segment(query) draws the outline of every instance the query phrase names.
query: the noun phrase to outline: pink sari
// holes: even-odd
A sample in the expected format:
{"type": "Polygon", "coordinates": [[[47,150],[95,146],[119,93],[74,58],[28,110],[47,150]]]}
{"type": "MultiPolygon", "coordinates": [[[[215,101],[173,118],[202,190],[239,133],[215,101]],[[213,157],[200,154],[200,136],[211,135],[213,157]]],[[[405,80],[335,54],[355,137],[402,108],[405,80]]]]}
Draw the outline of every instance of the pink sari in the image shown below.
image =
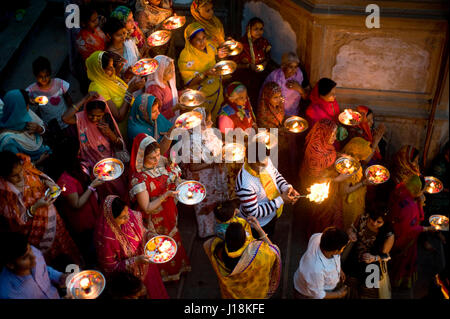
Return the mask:
{"type": "MultiPolygon", "coordinates": [[[[85,173],[93,178],[92,170],[96,163],[105,158],[114,157],[114,153],[113,146],[110,142],[99,130],[95,124],[88,120],[86,109],[84,110],[76,114],[77,126],[80,145],[80,149],[79,156],[83,170],[85,173]]],[[[101,203],[109,195],[114,194],[126,199],[128,202],[127,189],[127,170],[125,170],[121,177],[113,181],[106,182],[102,185],[98,187],[98,193],[101,203]]],[[[124,142],[119,129],[107,105],[105,107],[105,116],[109,116],[113,121],[115,134],[119,136],[123,144],[124,142]]]]}
{"type": "Polygon", "coordinates": [[[123,271],[131,273],[140,279],[145,285],[150,299],[170,299],[162,281],[157,265],[153,264],[137,264],[135,261],[136,257],[144,254],[145,236],[145,230],[140,212],[129,209],[129,220],[126,224],[119,226],[116,223],[112,214],[112,202],[118,196],[108,196],[105,201],[104,206],[104,214],[98,222],[95,234],[95,241],[98,259],[101,269],[108,275],[114,272],[123,271]]]}

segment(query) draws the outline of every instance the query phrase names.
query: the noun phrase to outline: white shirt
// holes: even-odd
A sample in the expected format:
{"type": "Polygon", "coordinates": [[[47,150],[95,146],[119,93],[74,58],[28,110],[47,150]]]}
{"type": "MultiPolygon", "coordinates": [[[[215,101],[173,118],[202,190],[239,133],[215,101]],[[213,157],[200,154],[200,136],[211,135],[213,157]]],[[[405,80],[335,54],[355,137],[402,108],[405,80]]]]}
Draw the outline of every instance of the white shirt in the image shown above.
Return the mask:
{"type": "Polygon", "coordinates": [[[294,275],[294,286],[297,291],[303,295],[316,299],[322,299],[326,296],[326,291],[331,291],[339,284],[341,268],[340,255],[335,255],[329,259],[324,256],[320,248],[320,240],[323,233],[316,233],[311,236],[307,250],[302,257],[297,270],[294,275]]]}

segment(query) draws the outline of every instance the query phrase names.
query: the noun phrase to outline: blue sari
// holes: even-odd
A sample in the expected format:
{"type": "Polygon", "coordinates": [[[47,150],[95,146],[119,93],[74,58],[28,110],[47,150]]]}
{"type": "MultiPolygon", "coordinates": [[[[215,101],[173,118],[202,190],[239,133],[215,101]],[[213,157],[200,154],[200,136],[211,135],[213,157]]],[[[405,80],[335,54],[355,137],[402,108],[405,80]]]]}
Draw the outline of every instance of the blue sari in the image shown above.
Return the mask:
{"type": "Polygon", "coordinates": [[[142,94],[136,98],[133,104],[129,115],[128,126],[128,135],[129,143],[133,143],[134,138],[141,133],[145,133],[152,136],[159,144],[164,136],[160,133],[165,133],[169,131],[173,124],[168,120],[161,114],[157,117],[156,121],[152,120],[151,119],[152,108],[156,98],[149,94],[142,94]],[[144,118],[143,111],[148,114],[149,119],[150,117],[150,122],[147,122],[144,118]]]}
{"type": "Polygon", "coordinates": [[[44,144],[42,136],[36,133],[30,134],[24,131],[28,122],[34,122],[44,127],[43,121],[32,111],[27,109],[27,104],[20,90],[11,90],[4,96],[4,104],[0,120],[0,151],[10,151],[16,154],[21,153],[28,155],[32,161],[36,161],[46,152],[51,153],[50,148],[44,144]]]}

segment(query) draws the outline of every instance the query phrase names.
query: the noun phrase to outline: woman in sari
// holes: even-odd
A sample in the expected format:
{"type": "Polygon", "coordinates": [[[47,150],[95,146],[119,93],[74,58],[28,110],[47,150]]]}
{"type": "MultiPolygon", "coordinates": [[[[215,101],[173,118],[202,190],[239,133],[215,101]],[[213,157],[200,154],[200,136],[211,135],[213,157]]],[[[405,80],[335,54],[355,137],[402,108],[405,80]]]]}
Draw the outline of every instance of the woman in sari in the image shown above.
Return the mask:
{"type": "Polygon", "coordinates": [[[311,203],[308,210],[310,214],[309,223],[307,231],[307,239],[314,233],[321,232],[327,227],[334,226],[342,229],[343,225],[342,206],[342,201],[339,196],[339,183],[347,179],[348,175],[338,175],[334,167],[335,160],[337,159],[337,153],[333,145],[336,139],[337,127],[336,123],[326,119],[316,123],[306,137],[306,145],[302,164],[299,177],[304,191],[315,183],[329,182],[330,185],[328,197],[321,203],[311,203]]]}
{"type": "Polygon", "coordinates": [[[361,163],[361,165],[357,172],[352,175],[349,179],[341,183],[341,190],[343,215],[344,229],[348,229],[354,221],[356,217],[364,213],[365,209],[367,186],[369,184],[368,180],[364,178],[363,171],[362,162],[368,162],[374,153],[374,149],[369,142],[364,139],[359,137],[355,137],[348,142],[342,150],[344,154],[349,155],[361,163]]]}
{"type": "Polygon", "coordinates": [[[388,221],[388,208],[383,204],[378,204],[371,207],[365,212],[359,215],[348,231],[349,237],[353,243],[348,247],[349,253],[343,264],[343,269],[347,277],[346,280],[350,285],[350,299],[391,299],[390,281],[387,269],[387,261],[391,259],[389,255],[394,243],[394,233],[391,225],[388,221]],[[379,288],[372,287],[372,288],[367,287],[366,282],[367,274],[366,269],[369,264],[375,265],[381,270],[379,288]]]}
{"type": "Polygon", "coordinates": [[[336,82],[330,79],[326,78],[321,78],[313,89],[310,94],[311,104],[307,107],[306,112],[306,117],[310,126],[313,126],[314,124],[322,119],[326,119],[339,123],[338,117],[340,113],[339,105],[336,99],[336,82]]]}
{"type": "Polygon", "coordinates": [[[135,43],[141,54],[141,56],[146,56],[145,52],[147,48],[145,35],[143,33],[140,29],[137,22],[134,22],[132,10],[125,6],[118,6],[111,14],[111,18],[116,18],[124,24],[127,31],[127,38],[135,43]]]}
{"type": "Polygon", "coordinates": [[[133,100],[133,93],[144,87],[145,83],[144,79],[136,78],[130,81],[129,86],[117,76],[112,55],[104,51],[95,51],[86,61],[86,63],[88,78],[92,81],[89,87],[89,92],[96,92],[102,96],[104,100],[106,100],[110,111],[114,118],[118,123],[121,134],[126,137],[127,121],[129,109],[133,100]]]}
{"type": "Polygon", "coordinates": [[[174,123],[180,112],[177,112],[178,106],[178,91],[176,85],[176,81],[174,60],[164,55],[157,55],[154,59],[158,61],[159,65],[156,71],[147,77],[145,92],[154,96],[161,101],[162,105],[160,110],[162,115],[171,122],[174,123]]]}
{"type": "Polygon", "coordinates": [[[181,53],[178,62],[178,66],[185,86],[192,89],[199,90],[206,95],[206,101],[203,105],[209,113],[211,113],[213,122],[216,121],[217,114],[222,103],[223,99],[222,77],[218,75],[214,72],[214,67],[216,63],[216,53],[220,59],[226,57],[226,49],[217,50],[215,45],[206,40],[206,35],[204,27],[199,22],[194,22],[187,26],[185,30],[185,47],[181,53]]]}
{"type": "Polygon", "coordinates": [[[56,185],[52,179],[37,169],[30,161],[30,157],[23,154],[14,154],[8,151],[2,151],[0,155],[2,162],[0,170],[0,214],[2,231],[10,231],[22,233],[27,236],[30,244],[40,249],[44,255],[46,262],[50,264],[63,255],[69,257],[73,263],[80,264],[81,259],[77,248],[67,231],[61,218],[53,204],[55,200],[45,196],[46,189],[56,185]]]}
{"type": "Polygon", "coordinates": [[[392,252],[392,261],[390,271],[390,275],[392,287],[399,288],[411,288],[417,278],[417,244],[419,235],[423,232],[432,231],[436,230],[434,226],[428,226],[426,227],[419,225],[424,219],[423,207],[425,198],[423,192],[425,185],[423,178],[416,175],[411,175],[408,180],[397,185],[390,199],[391,212],[389,216],[389,219],[393,226],[395,237],[396,238],[392,252]]]}
{"type": "MultiPolygon", "coordinates": [[[[298,116],[300,111],[299,104],[302,98],[305,99],[307,96],[307,92],[305,88],[303,88],[304,78],[303,74],[299,66],[300,61],[297,55],[291,51],[283,54],[280,68],[273,71],[265,80],[263,86],[269,82],[275,82],[282,88],[282,94],[285,99],[285,116],[298,116]]],[[[314,123],[309,122],[310,127],[312,127],[314,123]]],[[[261,93],[260,98],[261,100],[261,93]]]]}
{"type": "Polygon", "coordinates": [[[270,54],[271,46],[268,40],[263,37],[264,31],[264,23],[260,18],[255,17],[248,22],[244,36],[240,40],[243,46],[243,51],[238,55],[234,59],[238,65],[237,69],[233,74],[233,78],[242,82],[248,88],[250,100],[253,106],[257,106],[259,92],[265,79],[269,74],[267,70],[267,65],[270,60],[270,54]],[[263,72],[256,68],[261,65],[263,68],[263,72]]]}
{"type": "Polygon", "coordinates": [[[160,276],[158,267],[149,260],[149,257],[144,254],[144,245],[151,237],[144,227],[141,213],[130,209],[118,196],[110,196],[106,198],[103,209],[104,213],[96,228],[96,235],[95,240],[98,259],[101,268],[109,277],[118,272],[127,272],[139,278],[145,284],[149,299],[168,299],[169,297],[160,276]]]}
{"type": "Polygon", "coordinates": [[[224,28],[222,22],[214,15],[213,0],[194,0],[191,5],[191,13],[194,18],[202,27],[204,29],[208,39],[212,43],[217,47],[225,41],[225,37],[224,28]]]}
{"type": "Polygon", "coordinates": [[[229,84],[225,93],[226,100],[219,111],[217,121],[219,130],[225,135],[227,129],[233,130],[239,128],[244,131],[251,128],[257,129],[256,119],[247,93],[247,88],[240,82],[234,82],[229,84]]]}
{"type": "Polygon", "coordinates": [[[180,235],[177,227],[178,219],[178,211],[176,206],[175,197],[178,192],[174,191],[176,187],[181,181],[181,171],[175,163],[169,164],[168,159],[160,155],[160,147],[154,138],[143,133],[134,138],[131,160],[131,168],[132,172],[130,196],[132,201],[135,205],[143,214],[145,222],[149,231],[153,234],[165,235],[173,238],[177,244],[177,252],[174,258],[170,262],[162,264],[158,264],[163,282],[179,280],[182,273],[191,271],[191,266],[184,248],[182,244],[180,235]]]}
{"type": "Polygon", "coordinates": [[[405,145],[393,156],[393,165],[392,170],[393,180],[396,185],[408,181],[409,178],[415,175],[417,176],[421,175],[419,165],[419,151],[413,146],[409,145],[405,145]]]}
{"type": "Polygon", "coordinates": [[[0,120],[0,151],[8,150],[14,153],[22,153],[29,156],[33,162],[37,165],[44,161],[48,157],[51,152],[50,148],[44,144],[42,136],[46,130],[43,122],[29,107],[29,99],[26,91],[16,90],[10,90],[3,98],[4,104],[0,120]]]}
{"type": "Polygon", "coordinates": [[[141,133],[145,133],[148,135],[153,137],[161,146],[162,154],[165,154],[170,147],[171,141],[169,138],[171,132],[174,127],[171,122],[166,119],[160,112],[161,101],[154,96],[149,94],[142,94],[136,98],[131,109],[128,124],[128,134],[129,142],[132,143],[137,135],[141,133]]]}
{"type": "MultiPolygon", "coordinates": [[[[79,157],[84,173],[92,177],[92,172],[94,167],[101,159],[114,157],[119,159],[126,164],[129,157],[125,148],[125,143],[120,132],[117,124],[113,117],[105,100],[95,93],[90,93],[76,105],[64,114],[63,119],[67,124],[77,124],[78,137],[80,145],[79,157]],[[77,111],[84,105],[83,111],[79,112],[77,111]]],[[[98,195],[101,202],[109,195],[114,194],[122,197],[127,194],[127,172],[125,171],[120,178],[105,183],[98,187],[98,195]]]]}
{"type": "Polygon", "coordinates": [[[198,228],[198,237],[205,238],[215,234],[215,218],[213,212],[217,204],[227,200],[228,195],[226,166],[222,164],[222,148],[223,144],[220,134],[218,137],[211,128],[212,124],[210,113],[208,115],[203,107],[194,109],[202,114],[202,119],[201,130],[196,129],[190,130],[191,138],[191,161],[183,166],[185,175],[188,180],[197,180],[205,186],[207,195],[205,199],[200,203],[194,206],[198,228]],[[201,162],[197,162],[200,158],[201,162]]]}
{"type": "Polygon", "coordinates": [[[275,293],[279,285],[281,270],[281,260],[279,248],[273,244],[264,232],[255,217],[249,217],[249,221],[252,225],[257,230],[261,240],[254,240],[251,236],[247,237],[244,227],[239,223],[230,223],[226,231],[224,240],[218,237],[211,238],[204,243],[204,248],[207,255],[218,278],[222,297],[224,299],[268,299],[275,293]]]}

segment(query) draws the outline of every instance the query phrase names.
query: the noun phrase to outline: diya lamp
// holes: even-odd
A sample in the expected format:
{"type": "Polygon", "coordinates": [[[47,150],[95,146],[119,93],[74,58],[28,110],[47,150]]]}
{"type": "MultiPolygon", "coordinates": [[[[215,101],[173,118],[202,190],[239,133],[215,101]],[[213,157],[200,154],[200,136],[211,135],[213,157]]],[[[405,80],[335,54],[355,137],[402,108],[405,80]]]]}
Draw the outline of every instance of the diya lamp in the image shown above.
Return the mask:
{"type": "Polygon", "coordinates": [[[193,197],[193,193],[190,191],[189,190],[186,194],[186,195],[188,199],[192,199],[193,197]]]}
{"type": "Polygon", "coordinates": [[[256,65],[256,71],[259,72],[263,71],[264,69],[264,65],[263,64],[260,64],[256,65]]]}
{"type": "Polygon", "coordinates": [[[90,282],[89,278],[86,277],[81,279],[79,284],[81,288],[84,292],[85,294],[89,294],[91,291],[91,280],[90,282]]]}

